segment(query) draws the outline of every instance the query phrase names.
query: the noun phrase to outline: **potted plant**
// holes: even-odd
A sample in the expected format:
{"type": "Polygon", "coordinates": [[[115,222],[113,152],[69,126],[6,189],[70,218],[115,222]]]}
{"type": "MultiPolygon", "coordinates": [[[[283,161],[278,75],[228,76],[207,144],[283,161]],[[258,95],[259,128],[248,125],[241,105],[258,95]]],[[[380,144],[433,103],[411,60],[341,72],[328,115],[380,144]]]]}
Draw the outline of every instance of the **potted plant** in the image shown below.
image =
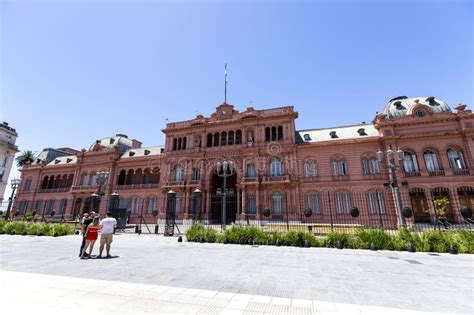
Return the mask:
{"type": "Polygon", "coordinates": [[[311,217],[313,212],[312,213],[312,209],[308,207],[308,208],[305,209],[304,212],[305,217],[311,217]]]}
{"type": "Polygon", "coordinates": [[[265,208],[263,211],[263,215],[268,218],[269,217],[271,212],[269,208],[265,208]]]}
{"type": "Polygon", "coordinates": [[[445,228],[447,228],[446,222],[446,211],[450,203],[448,199],[449,198],[443,197],[439,198],[438,198],[433,201],[435,209],[435,212],[437,216],[439,221],[442,223],[445,228]]]}

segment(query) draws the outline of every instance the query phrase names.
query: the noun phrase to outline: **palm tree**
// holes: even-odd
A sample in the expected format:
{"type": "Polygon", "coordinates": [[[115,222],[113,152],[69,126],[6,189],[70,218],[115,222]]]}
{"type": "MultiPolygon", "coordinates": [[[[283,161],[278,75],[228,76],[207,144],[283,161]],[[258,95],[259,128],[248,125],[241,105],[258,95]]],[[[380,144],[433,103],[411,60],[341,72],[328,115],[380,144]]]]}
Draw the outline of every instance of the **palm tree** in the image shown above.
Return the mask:
{"type": "Polygon", "coordinates": [[[33,151],[29,150],[25,150],[27,151],[23,151],[18,157],[16,157],[17,166],[20,167],[24,166],[24,165],[32,163],[34,160],[34,155],[33,151]]]}

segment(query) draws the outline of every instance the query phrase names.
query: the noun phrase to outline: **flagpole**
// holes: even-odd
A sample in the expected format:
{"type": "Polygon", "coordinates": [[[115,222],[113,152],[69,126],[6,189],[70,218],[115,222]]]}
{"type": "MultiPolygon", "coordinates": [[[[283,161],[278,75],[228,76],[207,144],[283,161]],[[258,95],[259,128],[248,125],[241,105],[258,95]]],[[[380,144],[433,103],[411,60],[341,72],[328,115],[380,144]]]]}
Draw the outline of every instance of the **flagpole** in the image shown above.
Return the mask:
{"type": "Polygon", "coordinates": [[[225,65],[225,91],[224,100],[224,104],[226,104],[227,94],[227,62],[225,65]]]}

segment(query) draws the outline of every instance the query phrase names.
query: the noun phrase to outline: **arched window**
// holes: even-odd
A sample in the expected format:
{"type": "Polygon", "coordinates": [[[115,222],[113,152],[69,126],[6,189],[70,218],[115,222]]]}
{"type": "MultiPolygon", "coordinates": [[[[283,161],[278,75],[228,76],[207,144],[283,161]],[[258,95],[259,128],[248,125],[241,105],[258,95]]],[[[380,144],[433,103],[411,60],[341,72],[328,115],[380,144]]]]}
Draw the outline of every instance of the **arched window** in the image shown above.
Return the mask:
{"type": "Polygon", "coordinates": [[[47,189],[49,178],[48,176],[45,176],[42,183],[41,189],[47,189]]]}
{"type": "Polygon", "coordinates": [[[47,189],[52,189],[54,185],[55,176],[53,175],[49,177],[49,179],[47,189]]]}
{"type": "Polygon", "coordinates": [[[63,199],[61,200],[60,201],[59,207],[58,211],[59,209],[59,214],[65,214],[67,205],[67,199],[63,199]]]}
{"type": "Polygon", "coordinates": [[[71,173],[68,177],[67,182],[67,186],[68,188],[72,187],[74,179],[74,175],[72,174],[71,173]]]}
{"type": "Polygon", "coordinates": [[[83,173],[82,176],[81,181],[81,185],[82,187],[86,187],[88,182],[88,175],[87,173],[83,173]]]}
{"type": "Polygon", "coordinates": [[[126,173],[126,171],[125,170],[121,170],[119,173],[118,178],[117,185],[125,185],[126,173]]]}
{"type": "Polygon", "coordinates": [[[408,152],[404,152],[403,163],[403,167],[405,172],[419,172],[419,170],[417,161],[416,156],[414,153],[408,152]]]}
{"type": "Polygon", "coordinates": [[[227,144],[227,134],[226,132],[222,132],[221,135],[221,146],[223,146],[227,144]]]}
{"type": "Polygon", "coordinates": [[[186,150],[187,148],[187,137],[183,137],[182,143],[182,147],[181,150],[186,150]]]}
{"type": "Polygon", "coordinates": [[[449,164],[451,169],[456,170],[467,169],[463,156],[463,152],[451,148],[447,150],[447,155],[449,160],[449,164]]]}
{"type": "Polygon", "coordinates": [[[126,179],[126,185],[132,185],[134,181],[134,170],[130,169],[127,174],[126,179]]]}
{"type": "Polygon", "coordinates": [[[200,181],[200,168],[193,168],[192,176],[192,180],[198,181],[199,179],[200,181]]]}
{"type": "Polygon", "coordinates": [[[135,171],[134,181],[133,183],[134,185],[138,185],[142,184],[143,177],[142,170],[142,168],[141,170],[140,168],[135,171]]]}
{"type": "Polygon", "coordinates": [[[97,176],[95,172],[91,174],[90,182],[90,186],[92,186],[92,187],[97,185],[97,176]]]}
{"type": "Polygon", "coordinates": [[[364,175],[373,174],[378,174],[380,173],[380,169],[378,160],[376,158],[372,158],[366,157],[362,159],[362,165],[363,173],[364,175]]]}
{"type": "Polygon", "coordinates": [[[315,214],[320,214],[321,212],[320,201],[320,197],[318,192],[310,192],[306,193],[306,198],[305,203],[306,209],[310,208],[315,214]]]}
{"type": "Polygon", "coordinates": [[[182,137],[178,138],[178,146],[177,150],[182,150],[182,138],[180,138],[182,137]]]}
{"type": "Polygon", "coordinates": [[[146,185],[146,184],[150,184],[151,180],[151,178],[150,169],[148,168],[147,167],[143,173],[142,183],[146,185]]]}
{"type": "Polygon", "coordinates": [[[140,206],[140,199],[137,197],[132,197],[130,201],[130,210],[132,214],[137,214],[139,212],[140,206]]]}
{"type": "Polygon", "coordinates": [[[426,167],[428,171],[436,171],[440,170],[436,154],[431,150],[425,150],[423,153],[423,155],[426,167]]]}
{"type": "Polygon", "coordinates": [[[55,178],[55,180],[53,184],[53,188],[56,189],[61,187],[61,179],[62,179],[61,175],[56,175],[55,178]]]}
{"type": "Polygon", "coordinates": [[[158,184],[160,180],[160,169],[157,167],[156,167],[152,169],[151,174],[150,183],[153,184],[158,184]]]}
{"type": "Polygon", "coordinates": [[[379,191],[368,191],[367,194],[368,209],[370,214],[374,214],[380,212],[381,214],[385,214],[385,204],[384,200],[383,193],[379,191]]]}
{"type": "Polygon", "coordinates": [[[207,138],[207,147],[212,147],[212,143],[213,137],[211,133],[208,133],[207,138]]]}
{"type": "Polygon", "coordinates": [[[271,130],[271,139],[272,141],[276,141],[277,139],[277,129],[276,127],[272,127],[271,130]]]}
{"type": "Polygon", "coordinates": [[[272,158],[270,168],[270,173],[271,177],[277,177],[282,175],[281,165],[281,161],[277,158],[272,158]]]}
{"type": "Polygon", "coordinates": [[[242,140],[242,132],[241,130],[237,130],[235,136],[235,144],[237,145],[241,144],[242,140]]]}
{"type": "Polygon", "coordinates": [[[336,213],[339,214],[345,213],[349,213],[351,206],[352,202],[351,201],[351,196],[350,192],[346,191],[335,192],[336,209],[336,213]]]}
{"type": "Polygon", "coordinates": [[[229,131],[228,138],[228,145],[233,145],[235,141],[234,136],[235,135],[234,131],[229,131]]]}
{"type": "Polygon", "coordinates": [[[271,131],[269,127],[266,127],[265,130],[265,141],[267,141],[267,142],[271,140],[271,131]]]}
{"type": "Polygon", "coordinates": [[[220,136],[218,132],[217,131],[214,135],[214,141],[213,146],[219,146],[220,144],[220,136]]]}
{"type": "Polygon", "coordinates": [[[183,170],[182,166],[179,165],[174,168],[172,176],[172,180],[176,182],[182,181],[183,170]]]}
{"type": "Polygon", "coordinates": [[[177,194],[175,200],[175,214],[177,214],[181,212],[182,210],[182,205],[183,203],[182,198],[181,196],[177,194]]]}
{"type": "Polygon", "coordinates": [[[247,208],[246,210],[248,215],[255,215],[256,213],[256,199],[255,195],[251,194],[250,193],[247,197],[247,208]]]}
{"type": "Polygon", "coordinates": [[[148,198],[147,212],[148,214],[152,214],[153,211],[158,210],[158,198],[154,196],[152,196],[148,198]]]}
{"type": "Polygon", "coordinates": [[[317,176],[317,165],[315,161],[308,161],[304,163],[304,177],[313,177],[317,176]]]}
{"type": "Polygon", "coordinates": [[[348,175],[348,171],[347,162],[344,160],[340,160],[339,162],[340,174],[341,176],[345,176],[348,175]]]}
{"type": "Polygon", "coordinates": [[[278,140],[283,140],[283,128],[282,126],[278,126],[277,133],[278,131],[278,140]]]}
{"type": "Polygon", "coordinates": [[[273,192],[272,195],[272,214],[275,215],[283,215],[284,209],[284,202],[283,193],[278,191],[279,192],[273,192]]]}

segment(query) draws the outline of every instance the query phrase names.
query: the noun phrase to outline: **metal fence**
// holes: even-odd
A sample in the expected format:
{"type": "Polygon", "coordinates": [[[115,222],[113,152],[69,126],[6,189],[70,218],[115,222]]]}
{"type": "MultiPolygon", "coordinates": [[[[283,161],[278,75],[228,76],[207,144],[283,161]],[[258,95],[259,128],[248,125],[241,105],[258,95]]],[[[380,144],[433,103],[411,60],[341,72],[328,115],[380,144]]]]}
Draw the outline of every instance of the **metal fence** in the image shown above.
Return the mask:
{"type": "MultiPolygon", "coordinates": [[[[396,231],[400,225],[400,217],[395,195],[390,188],[377,190],[359,191],[312,191],[296,193],[287,191],[280,191],[264,194],[233,192],[225,196],[225,203],[223,194],[196,194],[186,198],[181,195],[170,194],[164,199],[149,200],[145,199],[138,203],[127,203],[137,209],[127,209],[125,204],[118,203],[123,217],[127,213],[121,226],[146,233],[156,233],[168,235],[183,234],[194,223],[200,223],[216,229],[221,229],[234,224],[253,226],[266,231],[308,231],[318,235],[322,235],[332,232],[354,233],[359,228],[381,228],[387,231],[396,231]]],[[[417,231],[440,229],[451,230],[474,230],[474,219],[472,213],[474,205],[474,190],[469,187],[461,187],[454,190],[440,187],[431,189],[421,188],[403,189],[401,195],[402,214],[407,226],[417,231]],[[446,200],[443,212],[439,208],[439,199],[446,200]]],[[[56,222],[77,221],[79,217],[59,211],[47,212],[36,213],[36,221],[56,222]]],[[[17,220],[25,219],[24,213],[15,209],[12,213],[13,218],[17,220]]]]}

